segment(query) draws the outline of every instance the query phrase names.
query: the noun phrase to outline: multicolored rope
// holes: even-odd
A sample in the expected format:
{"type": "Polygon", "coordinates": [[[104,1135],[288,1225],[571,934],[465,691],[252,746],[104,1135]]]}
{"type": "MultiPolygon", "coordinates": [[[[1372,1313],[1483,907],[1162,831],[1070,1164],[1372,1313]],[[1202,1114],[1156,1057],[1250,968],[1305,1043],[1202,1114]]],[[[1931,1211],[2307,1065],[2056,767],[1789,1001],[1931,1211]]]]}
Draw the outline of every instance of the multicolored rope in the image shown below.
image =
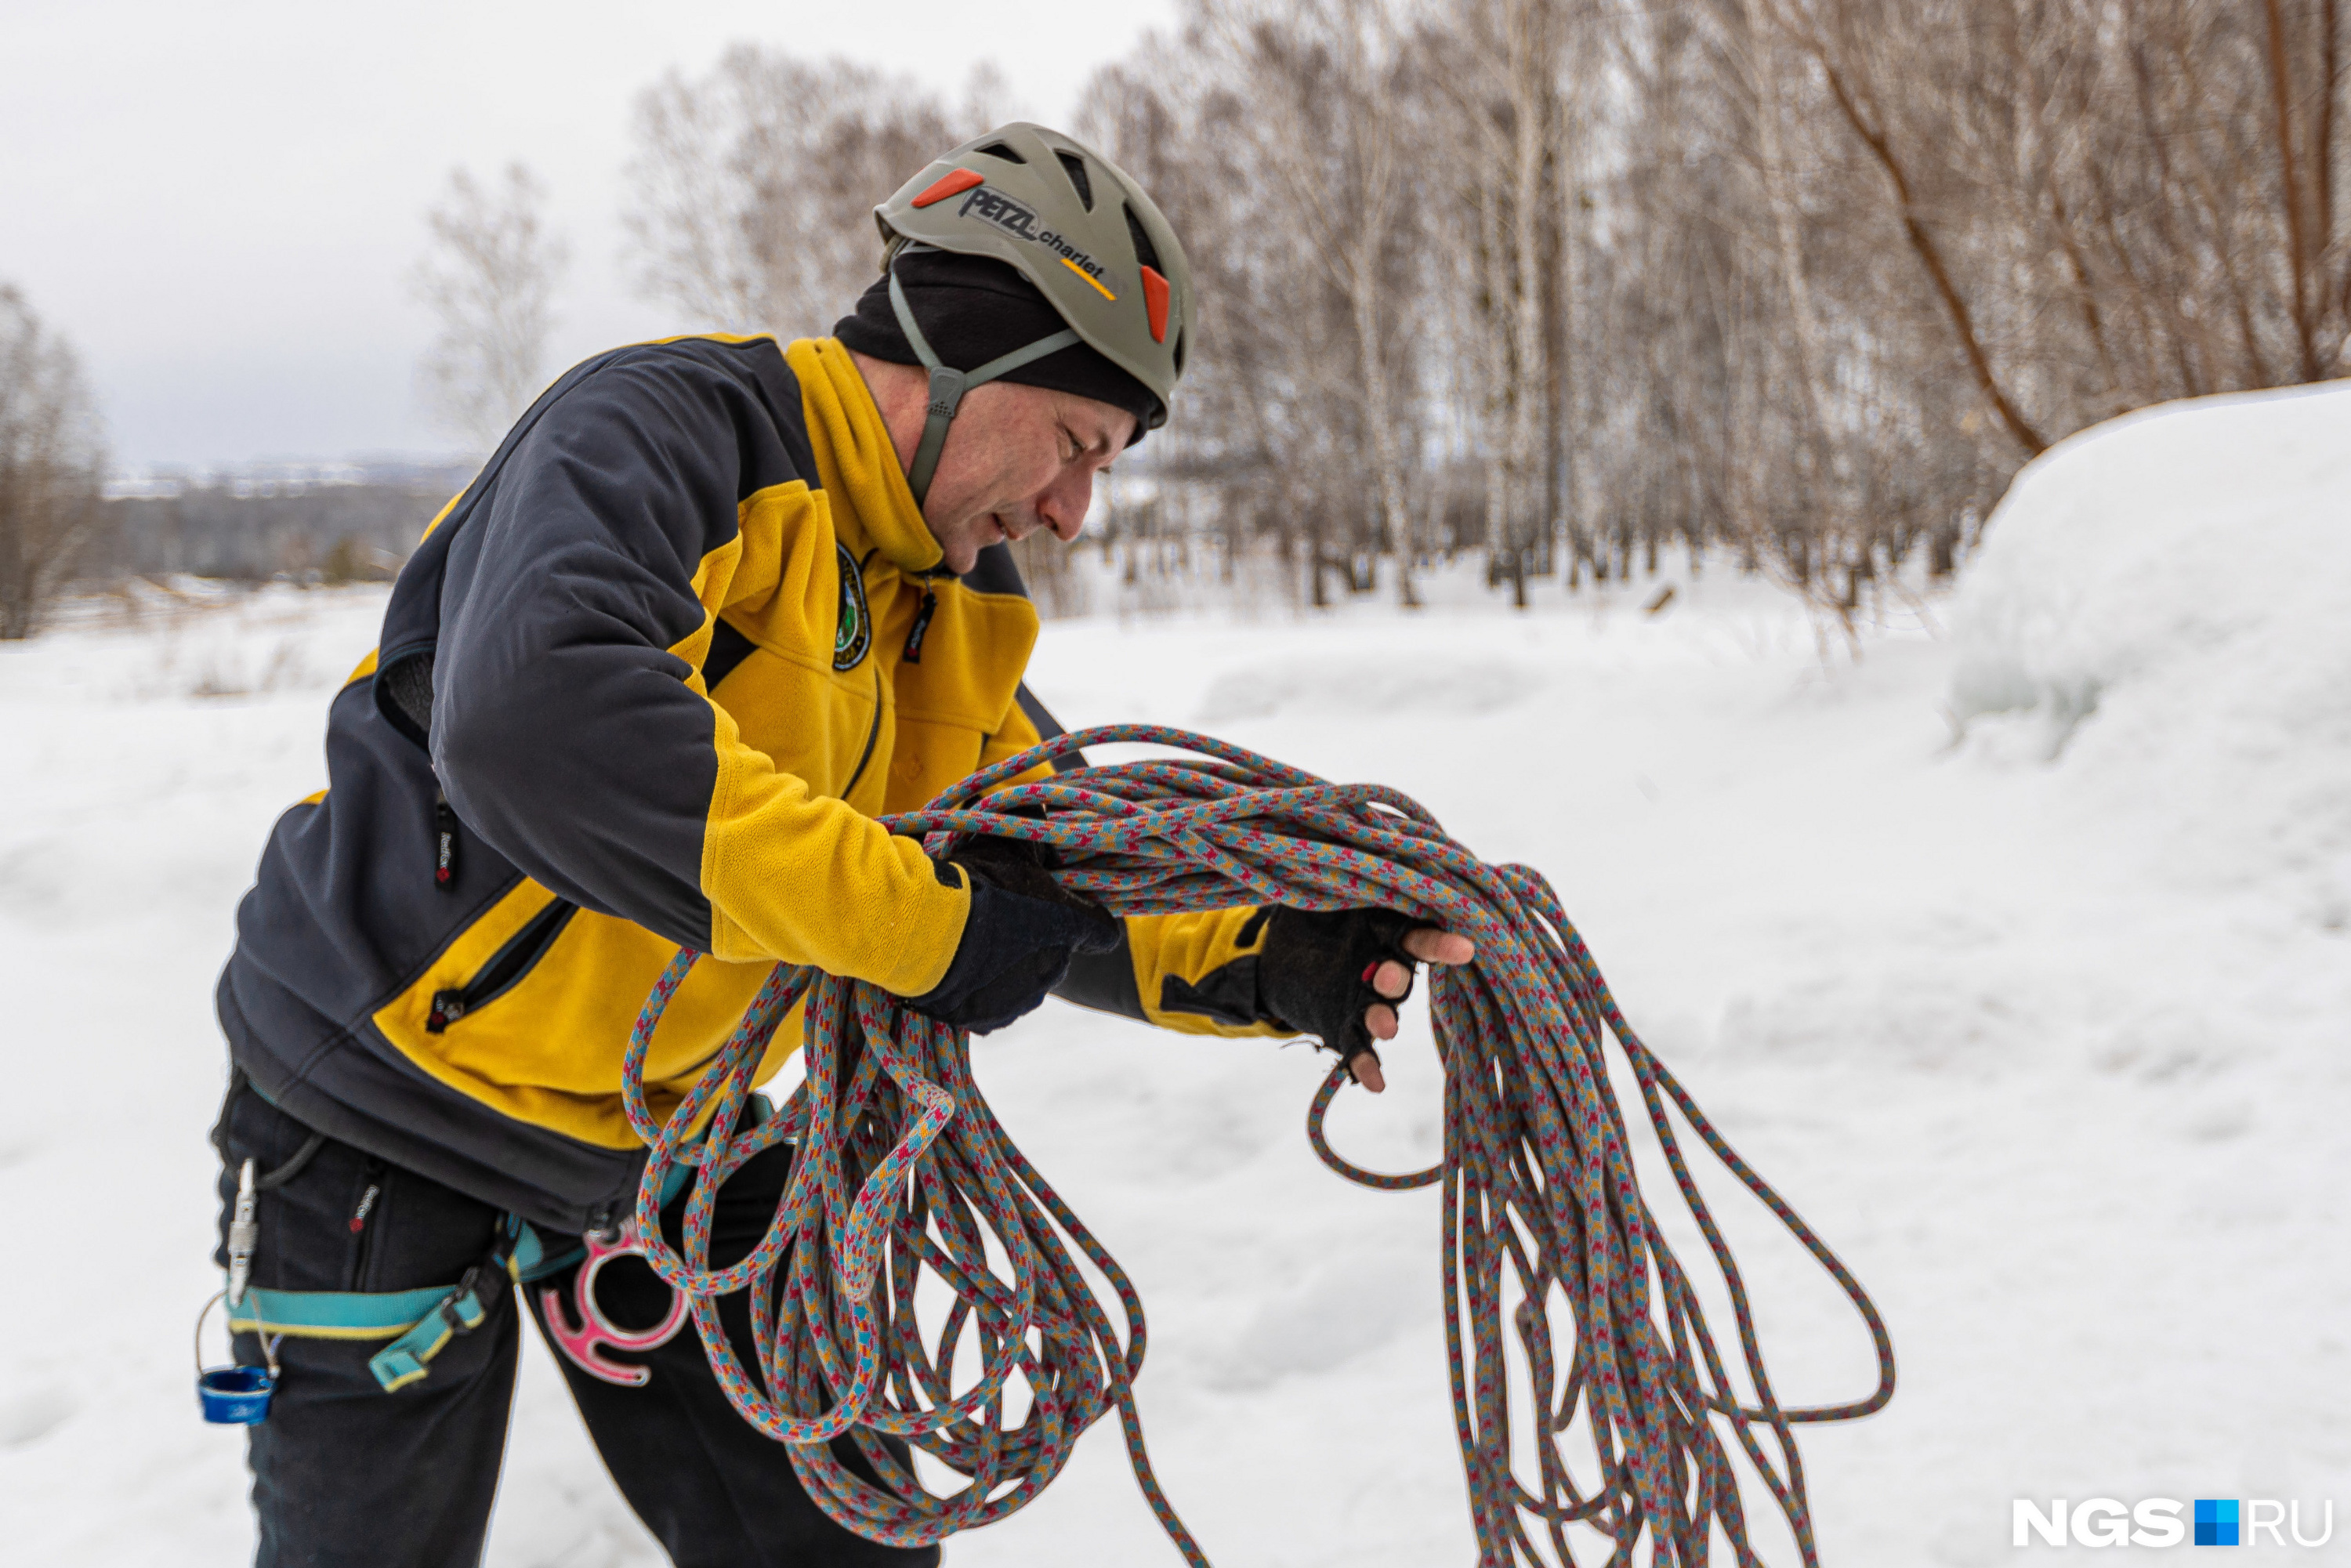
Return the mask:
{"type": "MultiPolygon", "coordinates": [[[[1442,1183],[1446,1320],[1455,1411],[1482,1568],[1576,1561],[1577,1535],[1612,1564],[1630,1564],[1645,1534],[1651,1563],[1697,1568],[1720,1533],[1741,1565],[1754,1563],[1729,1436],[1777,1505],[1808,1568],[1819,1561],[1794,1427],[1868,1416],[1893,1396],[1891,1338],[1862,1286],[1775,1191],[1746,1165],[1632,1030],[1548,883],[1531,868],[1479,862],[1409,798],[1376,785],[1335,785],[1210,738],[1153,726],[1113,726],[1062,737],[974,775],[923,810],[885,820],[937,852],[956,835],[989,834],[1053,845],[1062,883],[1127,916],[1277,902],[1309,909],[1388,906],[1472,938],[1476,960],[1433,972],[1430,1019],[1446,1076],[1444,1160],[1401,1176],[1366,1172],[1332,1150],[1322,1123],[1346,1072],[1335,1068],[1312,1102],[1306,1132],[1320,1157],[1349,1180],[1391,1191],[1442,1183]],[[1742,1276],[1687,1162],[1667,1103],[1735,1177],[1763,1202],[1846,1293],[1874,1338],[1879,1385],[1865,1400],[1783,1408],[1768,1378],[1742,1276]],[[1604,1049],[1614,1037],[1682,1199],[1708,1243],[1736,1319],[1744,1389],[1728,1371],[1692,1281],[1664,1240],[1640,1186],[1604,1049]],[[1125,742],[1193,753],[1011,781],[1056,756],[1125,742]],[[1541,1434],[1528,1477],[1513,1469],[1512,1386],[1532,1406],[1518,1423],[1541,1434]]],[[[1141,1488],[1187,1562],[1207,1562],[1153,1479],[1132,1389],[1146,1348],[1141,1301],[1115,1261],[1013,1145],[970,1078],[968,1038],[872,985],[779,967],[710,1070],[664,1124],[646,1111],[642,1063],[665,1004],[699,955],[674,960],[640,1015],[623,1070],[629,1118],[651,1148],[636,1215],[649,1263],[684,1294],[720,1383],[747,1421],[779,1442],[820,1505],[862,1536],[912,1546],[999,1519],[1041,1493],[1084,1430],[1114,1403],[1141,1488]],[[730,1269],[707,1268],[714,1196],[728,1173],[785,1138],[798,1145],[789,1188],[761,1244],[730,1269]],[[734,1127],[773,1030],[800,1006],[807,1080],[782,1112],[731,1137],[695,1138],[701,1126],[734,1127]],[[677,1250],[663,1241],[657,1217],[664,1175],[678,1163],[699,1166],[677,1250]],[[757,1382],[728,1346],[715,1299],[751,1291],[757,1382]],[[946,1499],[931,1494],[880,1438],[918,1447],[971,1482],[946,1499]],[[926,1269],[951,1292],[940,1332],[927,1341],[915,1315],[917,1281],[926,1269]],[[1124,1345],[1069,1249],[1071,1242],[1110,1282],[1126,1319],[1124,1345]],[[827,1445],[850,1433],[890,1490],[859,1480],[827,1445]],[[967,1335],[977,1351],[977,1380],[957,1396],[949,1378],[967,1335]]]]}

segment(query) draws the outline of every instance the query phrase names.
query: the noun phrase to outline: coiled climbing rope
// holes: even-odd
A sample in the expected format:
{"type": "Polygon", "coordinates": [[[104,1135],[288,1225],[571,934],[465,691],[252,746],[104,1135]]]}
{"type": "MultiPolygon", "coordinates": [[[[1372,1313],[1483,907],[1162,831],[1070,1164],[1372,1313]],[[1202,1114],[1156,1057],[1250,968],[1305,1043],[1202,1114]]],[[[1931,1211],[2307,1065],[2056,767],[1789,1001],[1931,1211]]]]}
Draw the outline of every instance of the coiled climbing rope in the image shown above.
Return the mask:
{"type": "MultiPolygon", "coordinates": [[[[1335,1068],[1311,1104],[1307,1134],[1324,1163],[1354,1182],[1388,1190],[1442,1184],[1445,1314],[1455,1414],[1482,1565],[1575,1562],[1576,1531],[1612,1563],[1630,1564],[1645,1534],[1656,1563],[1703,1564],[1719,1535],[1741,1564],[1753,1563],[1733,1444],[1782,1514],[1805,1564],[1819,1561],[1794,1427],[1874,1413],[1894,1392],[1892,1342],[1864,1289],[1804,1223],[1738,1155],[1632,1030],[1548,883],[1531,868],[1480,862],[1409,798],[1377,785],[1336,785],[1207,737],[1147,725],[1067,735],[973,776],[924,810],[886,820],[902,835],[996,835],[1053,845],[1061,882],[1124,916],[1278,903],[1311,909],[1388,906],[1469,936],[1477,958],[1432,974],[1431,1022],[1446,1080],[1442,1163],[1409,1176],[1366,1172],[1332,1151],[1322,1121],[1346,1073],[1335,1068]],[[1879,1366],[1876,1392],[1848,1405],[1783,1407],[1768,1376],[1741,1274],[1687,1161],[1667,1106],[1833,1276],[1869,1329],[1879,1366]],[[1741,1379],[1732,1377],[1691,1279],[1671,1251],[1640,1186],[1604,1047],[1612,1035],[1638,1087],[1647,1124],[1712,1257],[1735,1318],[1741,1379]],[[1194,754],[1084,768],[1030,784],[1010,779],[1080,747],[1143,742],[1194,754]],[[1513,1376],[1531,1405],[1516,1424],[1537,1436],[1528,1464],[1513,1467],[1513,1376]]],[[[698,955],[685,951],[667,968],[638,1021],[623,1071],[629,1118],[651,1148],[635,1218],[649,1263],[684,1293],[719,1381],[744,1418],[781,1443],[810,1495],[845,1526],[874,1541],[914,1546],[1001,1518],[1040,1494],[1087,1427],[1114,1404],[1142,1490],[1188,1562],[1207,1562],[1153,1479],[1132,1390],[1147,1343],[1140,1300],[1123,1270],[1005,1134],[970,1076],[968,1039],[869,983],[778,967],[709,1070],[664,1123],[644,1105],[642,1063],[664,1005],[698,955]],[[787,1138],[797,1145],[789,1184],[763,1241],[730,1269],[708,1268],[712,1205],[725,1177],[758,1152],[787,1138]],[[695,1137],[699,1127],[733,1128],[774,1029],[800,1005],[807,1079],[780,1113],[730,1136],[695,1137]],[[676,1249],[663,1240],[657,1212],[665,1173],[677,1163],[699,1166],[676,1249]],[[716,1298],[749,1290],[758,1381],[728,1345],[716,1298]],[[883,1437],[902,1438],[971,1480],[949,1497],[932,1495],[883,1437]],[[951,1293],[940,1332],[925,1338],[914,1305],[925,1270],[951,1293]],[[1110,1281],[1125,1321],[1123,1341],[1075,1261],[1072,1245],[1110,1281]],[[849,1432],[888,1490],[863,1482],[835,1458],[828,1440],[849,1432]],[[967,1338],[977,1352],[977,1379],[958,1395],[949,1384],[967,1338]]]]}

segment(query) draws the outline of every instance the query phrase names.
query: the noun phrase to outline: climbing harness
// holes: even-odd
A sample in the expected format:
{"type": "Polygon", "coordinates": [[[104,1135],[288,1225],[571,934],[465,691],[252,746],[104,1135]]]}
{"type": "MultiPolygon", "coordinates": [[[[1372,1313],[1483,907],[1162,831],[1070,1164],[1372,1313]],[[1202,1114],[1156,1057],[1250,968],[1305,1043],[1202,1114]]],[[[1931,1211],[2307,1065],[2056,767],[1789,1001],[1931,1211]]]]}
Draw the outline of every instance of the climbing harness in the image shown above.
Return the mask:
{"type": "MultiPolygon", "coordinates": [[[[883,820],[938,854],[955,835],[987,834],[1051,845],[1061,883],[1123,916],[1279,903],[1311,910],[1385,906],[1470,937],[1477,958],[1434,973],[1430,1019],[1446,1082],[1443,1161],[1416,1174],[1376,1175],[1333,1151],[1323,1121],[1347,1071],[1336,1066],[1311,1103],[1306,1132],[1319,1157],[1349,1180],[1387,1191],[1441,1185],[1446,1326],[1455,1414],[1482,1566],[1573,1561],[1578,1531],[1616,1565],[1646,1561],[1695,1568],[1722,1535],[1741,1564],[1754,1563],[1730,1438],[1784,1517],[1805,1565],[1819,1561],[1794,1427],[1866,1416],[1889,1401],[1896,1379],[1891,1338],[1860,1283],[1729,1144],[1633,1032],[1548,883],[1532,868],[1480,862],[1406,796],[1375,785],[1335,785],[1207,737],[1148,725],[1064,735],[972,776],[923,810],[883,820]],[[1743,1279],[1686,1159],[1673,1112],[1827,1270],[1869,1329],[1878,1386],[1859,1402],[1782,1406],[1767,1374],[1743,1279]],[[1705,1239],[1738,1325],[1740,1379],[1718,1347],[1695,1283],[1668,1248],[1635,1173],[1631,1134],[1609,1080],[1612,1035],[1687,1212],[1705,1239]],[[1076,769],[1020,785],[1017,776],[1083,747],[1140,742],[1195,755],[1076,769]],[[1531,1481],[1512,1458],[1533,1434],[1531,1481]],[[1511,1413],[1514,1385],[1532,1407],[1511,1413]]],[[[651,1147],[634,1214],[643,1257],[685,1301],[719,1383],[743,1418],[780,1443],[811,1497],[852,1531],[908,1547],[999,1519],[1040,1495],[1091,1422],[1116,1405],[1138,1483],[1186,1560],[1207,1561],[1160,1491],[1145,1453],[1132,1386],[1147,1343],[1141,1303],[1124,1272],[1011,1142],[970,1076],[968,1038],[871,984],[779,966],[708,1070],[664,1124],[648,1112],[642,1076],[653,1031],[699,954],[684,949],[654,985],[622,1064],[626,1113],[651,1147]],[[730,1269],[707,1267],[715,1196],[729,1173],[788,1138],[797,1145],[789,1183],[763,1240],[730,1269]],[[780,1112],[743,1133],[695,1141],[693,1129],[733,1122],[775,1030],[799,1008],[807,1080],[780,1112]],[[883,1438],[902,1438],[971,1480],[950,1498],[933,1496],[883,1438]],[[726,1338],[716,1302],[748,1291],[758,1384],[726,1338]],[[657,1228],[672,1171],[699,1169],[675,1249],[657,1228]],[[925,1333],[914,1309],[925,1270],[949,1294],[936,1334],[925,1333]],[[1126,1322],[1123,1345],[1071,1248],[1108,1281],[1126,1322]],[[850,1473],[828,1445],[847,1432],[884,1486],[850,1473]]]]}
{"type": "Polygon", "coordinates": [[[230,1332],[263,1334],[273,1382],[277,1375],[274,1345],[286,1337],[391,1342],[370,1358],[369,1368],[385,1392],[394,1392],[426,1377],[431,1363],[453,1338],[479,1327],[496,1308],[509,1281],[533,1277],[567,1265],[569,1259],[541,1261],[538,1238],[517,1218],[508,1215],[500,1224],[489,1251],[454,1284],[389,1292],[299,1291],[249,1287],[229,1308],[230,1332]]]}
{"type": "MultiPolygon", "coordinates": [[[[629,1330],[613,1323],[594,1300],[594,1276],[613,1260],[640,1252],[633,1217],[605,1236],[591,1231],[569,1245],[550,1248],[536,1228],[516,1215],[503,1216],[490,1249],[454,1284],[389,1292],[282,1291],[249,1286],[258,1234],[256,1196],[298,1176],[327,1140],[315,1133],[296,1155],[277,1170],[256,1178],[254,1160],[244,1160],[228,1238],[228,1285],[205,1301],[197,1320],[199,1403],[208,1423],[254,1424],[264,1420],[281,1372],[276,1350],[286,1337],[391,1342],[370,1358],[370,1369],[385,1393],[397,1392],[426,1378],[432,1363],[452,1339],[480,1327],[501,1301],[508,1282],[526,1288],[580,1262],[569,1312],[556,1289],[540,1292],[551,1336],[569,1360],[603,1381],[635,1386],[649,1381],[650,1370],[609,1360],[601,1349],[648,1350],[668,1342],[686,1321],[685,1300],[675,1296],[662,1322],[650,1331],[629,1330]],[[225,1302],[230,1333],[251,1333],[260,1338],[266,1367],[202,1365],[202,1329],[214,1306],[225,1302]]],[[[665,1206],[692,1173],[681,1164],[667,1171],[660,1197],[665,1206]]],[[[746,1126],[770,1113],[764,1095],[749,1097],[746,1126]]]]}

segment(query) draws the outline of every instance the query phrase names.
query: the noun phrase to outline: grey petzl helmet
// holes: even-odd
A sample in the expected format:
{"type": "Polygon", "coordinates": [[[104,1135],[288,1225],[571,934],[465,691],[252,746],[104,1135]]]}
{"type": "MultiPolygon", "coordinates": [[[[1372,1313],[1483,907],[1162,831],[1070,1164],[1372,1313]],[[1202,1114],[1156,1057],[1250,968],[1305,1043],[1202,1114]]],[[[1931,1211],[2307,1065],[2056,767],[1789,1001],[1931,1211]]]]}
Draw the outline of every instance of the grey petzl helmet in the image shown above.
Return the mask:
{"type": "Polygon", "coordinates": [[[1190,348],[1196,320],[1188,265],[1172,227],[1147,194],[1119,166],[1074,139],[1042,126],[1017,121],[987,132],[934,161],[873,211],[885,242],[892,305],[901,329],[931,378],[926,425],[907,478],[918,506],[925,500],[953,415],[967,390],[1081,341],[1139,381],[1158,402],[1146,428],[1159,428],[1190,348]],[[915,246],[992,257],[1017,267],[1067,323],[1067,329],[965,372],[942,365],[919,328],[896,277],[896,258],[915,246]]]}

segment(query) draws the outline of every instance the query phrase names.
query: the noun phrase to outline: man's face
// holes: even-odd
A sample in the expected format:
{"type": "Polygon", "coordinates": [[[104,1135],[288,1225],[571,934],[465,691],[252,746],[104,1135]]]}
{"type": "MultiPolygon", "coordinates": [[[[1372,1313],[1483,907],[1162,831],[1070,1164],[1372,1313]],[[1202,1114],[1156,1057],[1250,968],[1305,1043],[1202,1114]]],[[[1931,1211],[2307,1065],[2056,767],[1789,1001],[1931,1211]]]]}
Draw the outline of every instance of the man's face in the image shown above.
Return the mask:
{"type": "Polygon", "coordinates": [[[1089,507],[1093,480],[1125,446],[1136,423],[1131,413],[1089,398],[1022,383],[993,381],[968,392],[953,420],[924,507],[925,522],[943,549],[946,566],[959,574],[971,570],[981,549],[999,541],[1022,538],[1042,528],[1066,542],[1077,538],[1089,507]]]}

